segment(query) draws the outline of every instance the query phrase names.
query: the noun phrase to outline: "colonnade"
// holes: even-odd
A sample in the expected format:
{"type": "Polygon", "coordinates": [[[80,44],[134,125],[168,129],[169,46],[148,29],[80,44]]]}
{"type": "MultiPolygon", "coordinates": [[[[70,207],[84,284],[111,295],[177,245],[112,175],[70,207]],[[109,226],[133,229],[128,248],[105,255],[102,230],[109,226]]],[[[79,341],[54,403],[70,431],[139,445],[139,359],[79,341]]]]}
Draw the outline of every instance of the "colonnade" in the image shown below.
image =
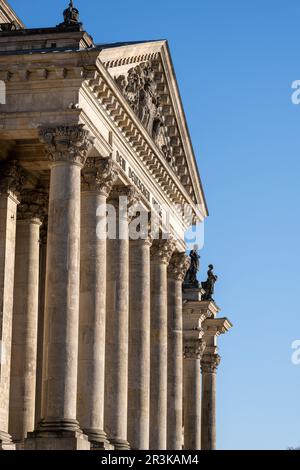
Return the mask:
{"type": "Polygon", "coordinates": [[[198,313],[193,310],[192,316],[201,334],[192,338],[190,332],[195,330],[190,321],[190,310],[184,310],[182,283],[189,264],[188,256],[177,251],[174,239],[153,240],[149,237],[131,241],[128,236],[130,216],[119,208],[120,196],[126,196],[130,204],[134,204],[139,196],[133,187],[120,185],[118,165],[110,158],[89,157],[92,140],[82,125],[41,128],[40,134],[51,168],[49,194],[40,188],[22,189],[22,171],[16,162],[3,162],[0,175],[0,342],[1,348],[0,381],[0,448],[86,450],[91,449],[145,449],[160,450],[201,449],[216,448],[215,416],[216,370],[220,358],[205,340],[205,335],[214,341],[221,328],[203,328],[209,317],[214,318],[211,306],[198,302],[198,313]],[[106,205],[108,200],[117,210],[117,231],[115,239],[106,239],[106,205]]]}

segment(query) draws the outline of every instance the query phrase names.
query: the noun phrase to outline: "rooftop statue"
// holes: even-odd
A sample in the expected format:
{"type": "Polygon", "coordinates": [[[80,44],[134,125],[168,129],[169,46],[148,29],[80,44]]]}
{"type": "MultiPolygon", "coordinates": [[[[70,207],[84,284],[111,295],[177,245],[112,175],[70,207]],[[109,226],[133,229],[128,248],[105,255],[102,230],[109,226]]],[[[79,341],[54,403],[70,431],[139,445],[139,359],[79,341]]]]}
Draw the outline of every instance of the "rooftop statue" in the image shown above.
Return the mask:
{"type": "Polygon", "coordinates": [[[73,0],[71,0],[67,9],[65,9],[63,13],[64,21],[60,26],[64,25],[69,26],[80,24],[79,17],[79,10],[76,8],[74,6],[73,0]]]}
{"type": "Polygon", "coordinates": [[[212,297],[214,293],[214,286],[218,279],[218,276],[213,273],[214,266],[210,264],[208,267],[209,269],[207,273],[208,276],[207,281],[201,283],[202,287],[205,292],[206,293],[202,295],[202,300],[205,301],[214,301],[213,297],[212,297]]]}
{"type": "Polygon", "coordinates": [[[198,248],[196,245],[192,251],[191,249],[190,256],[189,254],[191,263],[189,270],[188,270],[185,278],[184,285],[186,287],[195,288],[199,288],[199,282],[197,279],[197,275],[199,271],[200,267],[200,257],[198,253],[198,248]]]}

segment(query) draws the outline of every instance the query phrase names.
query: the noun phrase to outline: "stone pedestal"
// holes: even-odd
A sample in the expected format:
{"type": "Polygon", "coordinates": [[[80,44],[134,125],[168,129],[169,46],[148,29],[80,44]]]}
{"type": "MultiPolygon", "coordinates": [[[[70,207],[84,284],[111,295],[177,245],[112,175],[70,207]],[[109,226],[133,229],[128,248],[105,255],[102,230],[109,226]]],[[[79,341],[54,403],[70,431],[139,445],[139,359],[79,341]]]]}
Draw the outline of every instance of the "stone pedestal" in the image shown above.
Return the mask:
{"type": "Polygon", "coordinates": [[[67,432],[69,431],[58,432],[54,431],[49,433],[44,432],[40,434],[38,433],[33,433],[26,439],[26,443],[25,450],[29,450],[32,451],[36,450],[41,451],[56,450],[58,451],[62,450],[67,451],[86,450],[90,450],[90,444],[88,440],[88,437],[81,432],[67,432]]]}
{"type": "Polygon", "coordinates": [[[128,395],[128,439],[133,450],[145,450],[149,449],[149,429],[150,407],[150,252],[151,240],[142,240],[130,241],[130,262],[129,266],[130,276],[130,309],[129,332],[129,372],[128,395]]]}
{"type": "Polygon", "coordinates": [[[14,165],[1,166],[0,181],[0,304],[1,308],[0,315],[0,449],[7,450],[11,450],[15,449],[8,431],[9,404],[10,382],[11,358],[12,325],[14,280],[15,258],[16,226],[16,222],[17,206],[19,202],[16,195],[20,181],[20,174],[18,168],[14,165]]]}
{"type": "Polygon", "coordinates": [[[15,443],[22,442],[29,432],[33,432],[35,424],[35,395],[36,377],[37,343],[38,301],[39,273],[39,233],[41,222],[39,218],[38,209],[34,212],[22,214],[21,210],[24,204],[19,209],[19,219],[17,223],[17,235],[16,250],[13,323],[10,401],[9,430],[15,443]]]}
{"type": "Polygon", "coordinates": [[[79,423],[85,433],[89,438],[92,449],[111,449],[104,430],[105,343],[106,305],[106,210],[106,200],[113,183],[117,177],[117,172],[111,159],[89,158],[82,174],[81,223],[81,264],[80,297],[79,350],[78,379],[78,401],[77,406],[79,423]]]}
{"type": "Polygon", "coordinates": [[[175,248],[175,243],[171,240],[155,240],[152,247],[151,254],[151,356],[150,354],[151,362],[150,377],[151,381],[150,390],[150,450],[165,450],[167,447],[167,366],[168,362],[167,339],[168,306],[167,287],[167,267],[175,248]]]}
{"type": "Polygon", "coordinates": [[[183,420],[183,357],[182,353],[183,349],[183,323],[182,300],[182,283],[189,265],[189,260],[185,253],[177,253],[172,256],[168,269],[168,394],[167,401],[168,405],[167,416],[167,450],[181,450],[183,446],[183,438],[182,434],[183,420]]]}
{"type": "Polygon", "coordinates": [[[76,417],[78,349],[79,307],[80,226],[80,211],[81,169],[85,162],[90,145],[87,133],[82,126],[61,126],[54,128],[42,129],[40,133],[42,141],[46,144],[46,150],[50,161],[52,161],[51,172],[49,201],[46,288],[45,313],[45,371],[43,389],[43,418],[38,427],[37,432],[31,434],[25,442],[25,449],[30,449],[34,445],[35,449],[56,448],[62,450],[77,445],[80,438],[80,446],[88,450],[90,446],[88,441],[79,436],[80,430],[76,417]],[[58,438],[63,432],[68,432],[68,436],[64,439],[58,438]],[[34,444],[31,439],[36,439],[34,444]]]}

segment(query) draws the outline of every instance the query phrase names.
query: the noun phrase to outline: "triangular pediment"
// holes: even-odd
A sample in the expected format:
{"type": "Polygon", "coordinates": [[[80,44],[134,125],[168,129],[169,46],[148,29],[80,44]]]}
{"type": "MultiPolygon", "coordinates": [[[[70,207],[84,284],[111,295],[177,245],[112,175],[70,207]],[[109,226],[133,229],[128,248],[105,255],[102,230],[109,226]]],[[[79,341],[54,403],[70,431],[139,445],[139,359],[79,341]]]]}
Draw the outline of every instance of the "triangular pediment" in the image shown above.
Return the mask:
{"type": "Polygon", "coordinates": [[[155,144],[159,153],[166,161],[189,195],[194,204],[201,206],[205,216],[207,212],[205,198],[184,113],[167,41],[154,41],[150,42],[123,44],[116,44],[103,46],[99,58],[113,79],[116,87],[122,94],[136,116],[155,144]]]}

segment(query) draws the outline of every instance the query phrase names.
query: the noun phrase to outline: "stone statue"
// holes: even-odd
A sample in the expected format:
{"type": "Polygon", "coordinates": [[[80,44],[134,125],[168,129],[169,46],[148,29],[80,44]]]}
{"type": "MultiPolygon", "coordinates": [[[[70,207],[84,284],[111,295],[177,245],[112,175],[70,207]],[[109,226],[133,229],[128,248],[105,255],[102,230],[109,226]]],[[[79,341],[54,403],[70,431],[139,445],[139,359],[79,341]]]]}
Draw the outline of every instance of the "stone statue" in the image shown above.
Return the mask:
{"type": "Polygon", "coordinates": [[[115,80],[122,93],[128,102],[130,106],[152,138],[156,144],[161,150],[170,166],[175,168],[175,160],[172,154],[172,149],[169,140],[167,128],[164,121],[160,94],[159,94],[155,78],[155,74],[151,62],[147,61],[139,64],[129,69],[126,75],[115,76],[115,80]]]}
{"type": "Polygon", "coordinates": [[[209,269],[207,273],[208,276],[207,281],[201,283],[202,287],[205,291],[205,294],[202,295],[202,300],[205,301],[215,301],[212,297],[214,293],[214,286],[218,279],[218,276],[213,273],[214,266],[213,265],[209,265],[208,267],[209,269]]]}
{"type": "Polygon", "coordinates": [[[189,270],[188,270],[185,278],[184,285],[186,287],[190,287],[199,288],[199,283],[197,279],[197,275],[199,271],[200,267],[200,257],[198,253],[198,247],[194,247],[194,248],[190,253],[190,260],[191,262],[189,270]]]}
{"type": "Polygon", "coordinates": [[[63,25],[71,26],[73,25],[80,24],[79,21],[79,13],[78,9],[74,7],[74,5],[73,0],[71,0],[69,4],[69,6],[63,13],[64,21],[63,25]]]}

